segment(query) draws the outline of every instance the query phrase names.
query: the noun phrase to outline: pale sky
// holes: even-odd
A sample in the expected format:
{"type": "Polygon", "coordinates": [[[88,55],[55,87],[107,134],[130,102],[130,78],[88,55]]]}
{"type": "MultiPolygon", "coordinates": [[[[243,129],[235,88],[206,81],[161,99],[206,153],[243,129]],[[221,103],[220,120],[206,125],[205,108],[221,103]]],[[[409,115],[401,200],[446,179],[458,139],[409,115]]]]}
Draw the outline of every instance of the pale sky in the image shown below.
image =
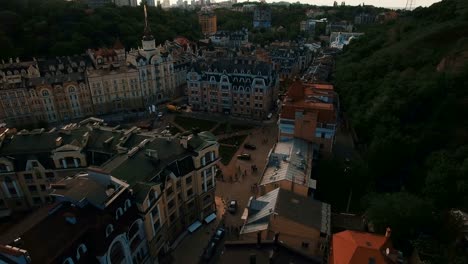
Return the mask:
{"type": "MultiPolygon", "coordinates": [[[[405,7],[407,0],[369,0],[365,1],[359,0],[344,0],[346,5],[358,5],[364,2],[366,5],[370,5],[386,7],[405,7]]],[[[317,5],[333,5],[334,0],[300,0],[301,3],[305,3],[317,5]]],[[[424,6],[428,6],[432,4],[442,0],[413,0],[413,7],[424,6]]],[[[268,3],[275,2],[279,2],[283,0],[267,0],[268,3]]],[[[297,2],[297,0],[284,0],[287,2],[297,2]]],[[[175,3],[177,0],[170,0],[171,4],[175,3]]],[[[340,4],[343,0],[336,0],[340,4]]],[[[226,0],[214,0],[220,2],[226,0]]],[[[246,2],[242,0],[238,0],[238,2],[246,2]]],[[[189,2],[190,5],[190,1],[189,2]]]]}

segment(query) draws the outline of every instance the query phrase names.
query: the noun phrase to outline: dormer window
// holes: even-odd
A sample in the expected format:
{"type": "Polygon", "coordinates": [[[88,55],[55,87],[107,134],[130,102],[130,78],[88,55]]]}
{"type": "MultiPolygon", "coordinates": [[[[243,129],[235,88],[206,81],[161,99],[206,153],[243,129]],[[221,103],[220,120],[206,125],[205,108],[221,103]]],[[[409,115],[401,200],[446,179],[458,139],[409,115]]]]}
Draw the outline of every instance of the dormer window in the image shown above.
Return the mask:
{"type": "Polygon", "coordinates": [[[113,232],[114,229],[112,224],[108,224],[106,228],[106,238],[110,236],[109,235],[113,232]]]}
{"type": "Polygon", "coordinates": [[[73,260],[71,260],[73,259],[69,257],[67,258],[63,261],[63,264],[74,264],[73,260]]]}
{"type": "Polygon", "coordinates": [[[124,209],[124,211],[127,211],[131,206],[131,202],[128,198],[125,202],[124,209]]]}
{"type": "Polygon", "coordinates": [[[123,215],[123,211],[122,208],[119,207],[116,211],[116,214],[115,219],[117,220],[123,215]]]}
{"type": "Polygon", "coordinates": [[[87,246],[86,248],[85,244],[81,244],[78,246],[76,258],[78,261],[81,257],[82,256],[87,252],[87,246]]]}
{"type": "Polygon", "coordinates": [[[42,92],[42,96],[47,97],[49,96],[49,94],[48,90],[43,90],[42,92]]]}

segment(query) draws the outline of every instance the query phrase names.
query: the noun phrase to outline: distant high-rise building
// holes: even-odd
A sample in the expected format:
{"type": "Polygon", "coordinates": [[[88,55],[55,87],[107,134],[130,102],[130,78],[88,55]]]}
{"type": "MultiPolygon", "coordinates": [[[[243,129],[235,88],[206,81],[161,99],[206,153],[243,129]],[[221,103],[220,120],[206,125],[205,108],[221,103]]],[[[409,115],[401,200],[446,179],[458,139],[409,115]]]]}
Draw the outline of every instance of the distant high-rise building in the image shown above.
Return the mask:
{"type": "Polygon", "coordinates": [[[155,0],[146,0],[147,7],[148,6],[153,6],[154,8],[155,4],[155,0]]]}
{"type": "Polygon", "coordinates": [[[336,2],[335,0],[333,6],[336,7],[338,6],[337,0],[336,2]]]}
{"type": "Polygon", "coordinates": [[[170,8],[170,0],[163,0],[162,7],[165,8],[170,8]]]}
{"type": "Polygon", "coordinates": [[[118,6],[137,6],[137,0],[113,0],[114,3],[118,6]]]}
{"type": "Polygon", "coordinates": [[[101,7],[105,5],[113,2],[113,0],[85,0],[85,3],[88,4],[89,7],[94,8],[101,7]]]}
{"type": "Polygon", "coordinates": [[[254,28],[270,28],[271,26],[271,10],[269,6],[267,5],[260,5],[256,7],[255,8],[254,13],[253,24],[254,28]]]}
{"type": "Polygon", "coordinates": [[[208,35],[216,33],[217,29],[217,18],[215,13],[208,9],[203,9],[199,14],[199,21],[202,31],[203,35],[208,35]]]}

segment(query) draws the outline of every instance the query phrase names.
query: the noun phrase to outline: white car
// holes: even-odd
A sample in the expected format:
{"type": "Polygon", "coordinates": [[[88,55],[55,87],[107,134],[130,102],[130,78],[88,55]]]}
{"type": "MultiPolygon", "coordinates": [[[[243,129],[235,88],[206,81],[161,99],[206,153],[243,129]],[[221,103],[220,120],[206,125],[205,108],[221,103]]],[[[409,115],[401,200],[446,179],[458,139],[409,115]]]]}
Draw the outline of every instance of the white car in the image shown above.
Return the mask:
{"type": "Polygon", "coordinates": [[[163,116],[163,113],[161,112],[159,112],[157,117],[160,118],[164,117],[163,116]]]}

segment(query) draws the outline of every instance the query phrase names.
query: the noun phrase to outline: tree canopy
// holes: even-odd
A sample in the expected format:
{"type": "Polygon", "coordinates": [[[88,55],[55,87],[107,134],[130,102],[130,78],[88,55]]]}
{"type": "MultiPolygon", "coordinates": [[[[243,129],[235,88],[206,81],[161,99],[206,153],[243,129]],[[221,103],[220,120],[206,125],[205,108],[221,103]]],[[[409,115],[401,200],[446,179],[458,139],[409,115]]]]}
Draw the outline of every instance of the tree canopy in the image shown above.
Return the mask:
{"type": "MultiPolygon", "coordinates": [[[[363,210],[381,232],[388,226],[392,226],[396,244],[406,250],[413,245],[420,249],[429,245],[437,252],[437,258],[429,256],[430,263],[456,263],[461,260],[453,256],[464,256],[454,245],[455,237],[444,238],[442,227],[447,224],[447,214],[453,207],[468,211],[468,179],[466,175],[468,139],[467,107],[468,89],[468,5],[463,0],[446,0],[427,8],[419,8],[395,21],[368,27],[365,36],[351,42],[338,59],[334,77],[343,106],[352,123],[360,141],[360,152],[367,171],[363,174],[367,182],[371,174],[371,182],[365,185],[373,186],[372,195],[363,196],[363,210]],[[436,248],[448,249],[442,251],[436,248]]],[[[358,174],[356,180],[361,181],[358,174]]]]}
{"type": "MultiPolygon", "coordinates": [[[[142,7],[118,7],[111,5],[91,10],[81,3],[58,0],[18,0],[12,1],[0,0],[2,8],[0,12],[0,58],[67,55],[82,53],[88,48],[111,46],[117,38],[128,48],[135,48],[139,46],[144,27],[144,16],[142,7]]],[[[201,37],[201,33],[196,12],[179,9],[164,10],[156,8],[148,8],[149,23],[157,43],[162,43],[175,37],[181,35],[190,39],[195,40],[201,37]]]]}

